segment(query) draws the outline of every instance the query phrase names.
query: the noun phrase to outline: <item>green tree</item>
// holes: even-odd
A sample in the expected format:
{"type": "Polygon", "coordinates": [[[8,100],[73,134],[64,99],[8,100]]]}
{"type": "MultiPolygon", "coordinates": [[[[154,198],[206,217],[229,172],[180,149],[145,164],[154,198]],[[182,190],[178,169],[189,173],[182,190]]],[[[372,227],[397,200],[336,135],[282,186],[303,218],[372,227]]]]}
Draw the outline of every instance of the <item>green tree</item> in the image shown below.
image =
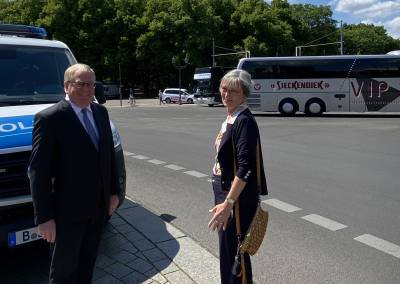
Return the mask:
{"type": "MultiPolygon", "coordinates": [[[[313,43],[326,43],[339,41],[339,32],[336,21],[332,19],[332,12],[329,6],[305,4],[291,4],[286,0],[273,0],[269,2],[262,0],[74,0],[0,0],[0,21],[8,23],[29,24],[39,25],[46,28],[50,38],[61,40],[71,48],[78,61],[87,63],[95,68],[98,79],[103,80],[119,81],[119,67],[121,67],[122,83],[143,87],[146,93],[155,95],[158,88],[178,86],[178,74],[171,61],[174,56],[180,65],[186,56],[189,60],[189,64],[182,74],[182,87],[188,87],[193,77],[194,67],[212,66],[213,39],[216,46],[238,50],[249,50],[252,56],[281,56],[294,55],[295,46],[313,43]]],[[[388,36],[384,27],[360,24],[358,25],[345,25],[344,34],[346,53],[385,53],[391,50],[400,49],[400,41],[388,36]]],[[[303,49],[303,55],[338,54],[339,44],[303,49]]],[[[216,57],[217,65],[234,67],[241,56],[216,57]]],[[[224,53],[228,51],[217,48],[215,53],[224,53]]]]}
{"type": "MultiPolygon", "coordinates": [[[[213,15],[212,0],[148,0],[146,4],[144,13],[139,21],[142,32],[137,40],[137,48],[136,52],[139,63],[138,67],[145,73],[142,79],[146,82],[154,82],[153,86],[148,86],[149,89],[154,89],[161,87],[171,86],[171,84],[177,84],[177,72],[173,67],[171,58],[175,57],[180,61],[187,56],[191,65],[187,67],[186,71],[190,70],[190,66],[197,65],[202,65],[208,56],[205,51],[210,49],[212,42],[210,36],[213,30],[218,29],[221,23],[221,19],[213,15]]],[[[183,72],[184,75],[183,80],[186,84],[191,81],[193,72],[183,72]]]]}
{"type": "Polygon", "coordinates": [[[371,24],[359,24],[355,25],[344,25],[344,43],[346,54],[383,54],[388,52],[392,50],[396,50],[400,49],[400,39],[394,39],[388,35],[384,27],[380,26],[375,26],[371,24]]]}
{"type": "MultiPolygon", "coordinates": [[[[296,46],[312,44],[324,44],[326,43],[339,42],[340,36],[336,21],[332,19],[332,12],[329,6],[322,5],[318,6],[309,4],[295,4],[290,6],[290,17],[286,19],[293,29],[293,38],[296,42],[296,46]]],[[[334,55],[339,54],[339,44],[334,45],[330,45],[304,48],[302,54],[305,55],[334,55]]],[[[294,46],[292,46],[293,50],[294,52],[294,46]]]]}
{"type": "Polygon", "coordinates": [[[46,5],[47,0],[17,0],[13,1],[7,0],[0,0],[0,22],[6,23],[19,24],[28,24],[35,25],[39,24],[37,20],[41,17],[42,8],[46,5]]]}
{"type": "Polygon", "coordinates": [[[48,0],[43,9],[42,18],[37,21],[47,28],[52,37],[67,43],[74,53],[78,61],[90,64],[95,69],[98,79],[110,77],[114,78],[119,73],[115,71],[115,62],[109,54],[117,54],[116,58],[118,58],[118,50],[115,44],[117,36],[114,30],[114,23],[113,19],[115,18],[114,1],[94,0],[80,0],[76,1],[62,0],[48,0]]]}

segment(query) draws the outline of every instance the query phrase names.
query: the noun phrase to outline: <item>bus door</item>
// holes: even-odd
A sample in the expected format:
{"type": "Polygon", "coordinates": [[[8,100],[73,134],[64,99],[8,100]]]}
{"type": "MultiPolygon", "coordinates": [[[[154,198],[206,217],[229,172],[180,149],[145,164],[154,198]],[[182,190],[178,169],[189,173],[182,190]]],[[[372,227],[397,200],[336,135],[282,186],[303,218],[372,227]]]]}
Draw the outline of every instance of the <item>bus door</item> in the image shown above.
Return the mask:
{"type": "Polygon", "coordinates": [[[260,110],[265,111],[276,111],[278,107],[277,104],[277,100],[278,94],[272,80],[260,79],[256,79],[252,81],[254,82],[253,87],[250,98],[248,100],[248,105],[254,109],[260,108],[260,110]]]}
{"type": "Polygon", "coordinates": [[[344,112],[349,111],[349,80],[345,78],[343,79],[331,79],[327,80],[324,84],[331,97],[329,104],[327,107],[327,111],[338,112],[344,112]]]}

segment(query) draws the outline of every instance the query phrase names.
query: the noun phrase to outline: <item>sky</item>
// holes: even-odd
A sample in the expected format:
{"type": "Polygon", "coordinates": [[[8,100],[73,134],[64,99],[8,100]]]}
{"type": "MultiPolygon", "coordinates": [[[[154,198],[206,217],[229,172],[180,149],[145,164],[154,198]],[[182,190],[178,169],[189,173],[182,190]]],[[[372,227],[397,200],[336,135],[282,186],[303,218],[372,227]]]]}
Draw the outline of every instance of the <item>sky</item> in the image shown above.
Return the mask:
{"type": "Polygon", "coordinates": [[[307,0],[288,0],[289,3],[294,4],[301,4],[326,5],[330,6],[333,13],[333,18],[339,22],[342,20],[343,23],[352,24],[357,24],[361,23],[372,24],[379,26],[384,26],[389,35],[400,40],[400,0],[307,0]]]}

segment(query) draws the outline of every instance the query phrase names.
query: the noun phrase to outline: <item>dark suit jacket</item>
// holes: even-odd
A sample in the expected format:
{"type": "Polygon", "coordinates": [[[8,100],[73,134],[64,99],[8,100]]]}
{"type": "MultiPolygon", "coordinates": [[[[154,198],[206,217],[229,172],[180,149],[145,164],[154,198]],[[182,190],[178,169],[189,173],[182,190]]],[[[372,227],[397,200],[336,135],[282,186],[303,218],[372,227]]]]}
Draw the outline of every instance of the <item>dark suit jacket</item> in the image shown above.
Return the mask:
{"type": "Polygon", "coordinates": [[[65,99],[38,113],[35,118],[32,141],[32,151],[29,169],[29,175],[35,213],[35,221],[38,225],[51,219],[76,221],[91,217],[100,208],[108,208],[110,194],[118,194],[119,190],[114,160],[115,160],[112,134],[107,110],[101,105],[92,103],[91,107],[96,125],[99,133],[99,151],[97,151],[90,138],[71,106],[65,99]]]}
{"type": "MultiPolygon", "coordinates": [[[[257,140],[260,141],[259,129],[253,116],[249,109],[246,109],[237,117],[233,125],[228,124],[227,129],[222,139],[218,153],[217,158],[221,168],[221,176],[223,187],[228,191],[234,178],[234,171],[233,148],[236,152],[236,176],[247,182],[246,186],[239,197],[241,202],[254,204],[255,201],[258,201],[257,180],[256,175],[257,171],[256,162],[256,150],[257,140]]],[[[261,195],[267,195],[267,185],[264,170],[261,146],[260,144],[261,186],[261,195]]]]}

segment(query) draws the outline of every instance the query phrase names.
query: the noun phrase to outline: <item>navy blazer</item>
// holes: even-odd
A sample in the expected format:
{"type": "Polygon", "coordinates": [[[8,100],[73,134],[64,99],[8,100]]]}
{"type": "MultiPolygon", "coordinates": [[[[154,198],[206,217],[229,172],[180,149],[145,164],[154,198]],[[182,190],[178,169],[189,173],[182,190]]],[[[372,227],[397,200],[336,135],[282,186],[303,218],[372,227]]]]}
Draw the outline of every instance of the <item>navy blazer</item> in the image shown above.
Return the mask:
{"type": "Polygon", "coordinates": [[[114,146],[108,113],[105,107],[94,103],[90,104],[99,134],[99,150],[97,151],[88,134],[76,115],[71,105],[66,100],[62,100],[56,104],[36,114],[32,138],[32,151],[29,169],[29,175],[35,213],[35,222],[40,224],[52,219],[73,221],[91,217],[99,206],[108,207],[110,194],[119,194],[119,188],[115,165],[114,146]]]}
{"type": "MultiPolygon", "coordinates": [[[[236,175],[241,179],[247,183],[240,196],[240,201],[245,203],[249,202],[253,203],[255,199],[258,201],[257,179],[256,175],[257,171],[256,158],[256,149],[257,141],[260,141],[259,129],[253,116],[249,109],[246,109],[239,114],[233,125],[227,124],[227,129],[222,138],[218,152],[217,157],[221,170],[222,185],[225,190],[229,191],[232,182],[234,178],[234,162],[233,157],[235,148],[236,166],[236,175]]],[[[262,152],[260,143],[260,164],[261,168],[260,172],[261,178],[261,183],[260,194],[265,195],[268,193],[266,180],[263,163],[262,152]]]]}

